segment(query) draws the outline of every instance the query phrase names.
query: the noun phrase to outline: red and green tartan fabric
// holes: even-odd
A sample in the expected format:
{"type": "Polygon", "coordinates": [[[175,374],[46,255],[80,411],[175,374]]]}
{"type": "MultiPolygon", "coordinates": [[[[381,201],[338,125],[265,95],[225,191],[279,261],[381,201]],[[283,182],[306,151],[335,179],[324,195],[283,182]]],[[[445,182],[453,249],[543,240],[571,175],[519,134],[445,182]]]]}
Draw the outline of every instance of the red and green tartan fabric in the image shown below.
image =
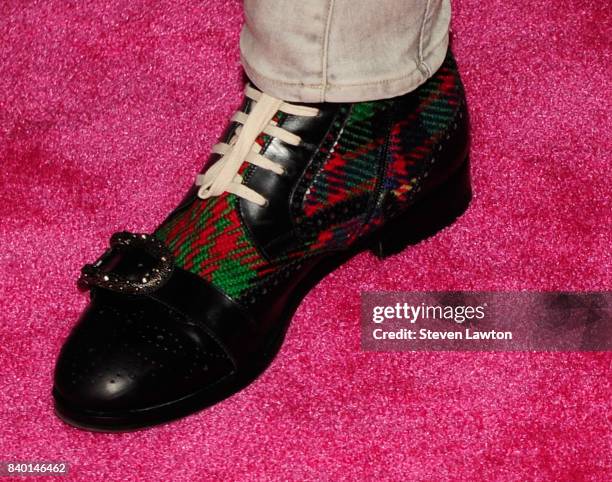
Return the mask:
{"type": "Polygon", "coordinates": [[[330,151],[329,156],[322,168],[314,177],[303,202],[304,216],[311,216],[336,204],[348,201],[352,198],[371,193],[376,185],[379,166],[380,151],[385,141],[384,133],[373,124],[372,119],[379,113],[389,108],[390,101],[357,103],[353,105],[339,140],[330,151]]]}
{"type": "MultiPolygon", "coordinates": [[[[323,216],[354,200],[362,199],[367,200],[378,186],[392,193],[398,202],[406,202],[415,184],[420,167],[433,155],[433,150],[453,122],[463,96],[463,89],[453,57],[449,54],[443,65],[433,77],[411,94],[401,97],[402,107],[398,108],[396,99],[349,104],[345,108],[348,115],[317,171],[312,176],[301,203],[301,212],[297,214],[305,219],[323,216]],[[385,125],[380,122],[383,115],[392,120],[385,125]]],[[[154,234],[172,250],[177,265],[204,278],[229,296],[239,301],[256,287],[263,285],[280,272],[288,269],[305,257],[314,255],[339,244],[350,244],[354,239],[384,222],[381,212],[377,211],[366,220],[364,212],[347,219],[340,216],[337,223],[325,226],[307,239],[299,249],[270,261],[260,253],[240,220],[237,208],[238,197],[225,193],[217,197],[196,200],[163,223],[154,234]]],[[[264,146],[267,140],[262,134],[257,141],[264,146]]],[[[245,164],[242,171],[251,168],[245,164]]]]}

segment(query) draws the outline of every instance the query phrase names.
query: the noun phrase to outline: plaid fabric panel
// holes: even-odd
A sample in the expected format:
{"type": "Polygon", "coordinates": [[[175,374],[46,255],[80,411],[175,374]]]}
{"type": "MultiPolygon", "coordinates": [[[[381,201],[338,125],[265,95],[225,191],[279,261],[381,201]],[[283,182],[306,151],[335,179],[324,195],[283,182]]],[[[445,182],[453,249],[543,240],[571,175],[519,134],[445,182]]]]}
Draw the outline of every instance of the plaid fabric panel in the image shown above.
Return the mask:
{"type": "Polygon", "coordinates": [[[388,168],[384,183],[385,189],[392,191],[399,202],[405,201],[413,187],[420,169],[433,154],[433,149],[439,142],[453,120],[464,96],[463,89],[454,59],[449,52],[444,63],[434,76],[414,92],[414,107],[402,118],[398,118],[393,124],[390,135],[388,168]]]}
{"type": "Polygon", "coordinates": [[[237,198],[233,195],[227,193],[217,197],[194,201],[185,211],[178,214],[162,225],[156,232],[156,236],[166,244],[174,254],[177,265],[201,276],[220,288],[230,296],[239,296],[266,267],[266,261],[258,252],[240,221],[236,207],[237,198]]]}
{"type": "MultiPolygon", "coordinates": [[[[433,77],[413,93],[403,98],[405,105],[397,105],[398,99],[354,104],[336,142],[324,153],[324,161],[317,171],[310,174],[308,187],[303,198],[303,221],[317,227],[319,219],[332,219],[337,221],[323,223],[306,237],[301,248],[269,263],[260,253],[239,219],[236,196],[228,193],[204,200],[197,199],[186,208],[165,221],[155,233],[174,253],[177,265],[204,278],[234,299],[242,301],[263,286],[278,281],[281,274],[291,271],[303,260],[331,247],[350,243],[360,234],[384,222],[382,214],[377,211],[369,220],[365,219],[365,209],[351,214],[348,207],[368,200],[379,181],[384,189],[392,192],[400,202],[408,198],[424,162],[428,160],[453,119],[463,98],[463,91],[454,60],[450,54],[444,64],[433,77]],[[387,148],[385,177],[380,182],[377,178],[383,150],[387,148]],[[396,117],[389,127],[379,118],[391,108],[396,112],[396,117]]],[[[268,140],[267,136],[260,136],[258,142],[263,146],[268,140]]],[[[249,167],[245,165],[241,169],[247,176],[249,167]]],[[[282,124],[282,116],[275,119],[282,124]]]]}
{"type": "Polygon", "coordinates": [[[303,205],[305,216],[311,216],[322,210],[331,209],[338,204],[372,191],[376,184],[379,160],[385,137],[382,126],[376,122],[376,118],[389,107],[390,103],[387,101],[355,103],[337,143],[331,149],[328,159],[314,178],[306,194],[303,205]]]}

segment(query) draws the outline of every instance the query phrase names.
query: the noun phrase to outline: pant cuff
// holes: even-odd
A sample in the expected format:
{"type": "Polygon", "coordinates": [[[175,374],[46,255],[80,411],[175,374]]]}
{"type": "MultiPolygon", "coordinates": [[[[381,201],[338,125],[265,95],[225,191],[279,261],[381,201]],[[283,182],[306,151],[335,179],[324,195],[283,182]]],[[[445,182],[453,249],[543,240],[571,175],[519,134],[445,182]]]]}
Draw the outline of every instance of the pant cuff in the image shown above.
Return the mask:
{"type": "Polygon", "coordinates": [[[352,84],[333,84],[329,83],[307,84],[298,81],[290,82],[272,78],[256,70],[241,53],[241,62],[247,75],[257,88],[270,95],[288,101],[311,103],[330,102],[359,102],[377,100],[395,97],[413,91],[425,82],[443,63],[448,48],[449,38],[447,33],[438,45],[432,49],[419,65],[412,62],[412,66],[406,68],[408,72],[395,78],[385,79],[352,84]]]}

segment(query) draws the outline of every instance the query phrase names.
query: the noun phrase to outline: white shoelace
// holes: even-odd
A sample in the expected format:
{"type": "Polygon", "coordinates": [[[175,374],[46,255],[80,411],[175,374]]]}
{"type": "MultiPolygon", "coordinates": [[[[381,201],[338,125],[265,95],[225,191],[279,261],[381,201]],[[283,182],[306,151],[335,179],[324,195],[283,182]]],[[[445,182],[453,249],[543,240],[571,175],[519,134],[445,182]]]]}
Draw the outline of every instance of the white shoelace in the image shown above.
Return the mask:
{"type": "Polygon", "coordinates": [[[296,147],[301,141],[300,137],[275,125],[273,119],[278,111],[291,115],[311,117],[318,115],[318,110],[311,107],[295,105],[288,103],[247,86],[244,94],[253,101],[249,114],[239,111],[234,114],[231,120],[240,124],[229,143],[218,143],[213,148],[213,152],[222,156],[203,173],[197,176],[196,183],[199,187],[198,196],[203,199],[213,196],[218,196],[225,192],[229,192],[261,206],[267,205],[267,201],[262,195],[242,184],[242,177],[238,172],[244,161],[280,175],[284,173],[283,167],[261,155],[261,146],[255,141],[262,132],[296,147]]]}

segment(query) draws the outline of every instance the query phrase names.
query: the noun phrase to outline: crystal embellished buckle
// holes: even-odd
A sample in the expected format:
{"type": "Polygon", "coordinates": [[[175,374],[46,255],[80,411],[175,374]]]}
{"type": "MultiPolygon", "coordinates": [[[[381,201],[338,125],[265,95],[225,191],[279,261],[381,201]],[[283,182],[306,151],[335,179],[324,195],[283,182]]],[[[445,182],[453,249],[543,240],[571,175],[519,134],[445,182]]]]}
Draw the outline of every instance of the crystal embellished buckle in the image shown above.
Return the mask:
{"type": "Polygon", "coordinates": [[[171,275],[174,268],[173,256],[165,244],[152,235],[137,233],[119,232],[112,235],[110,242],[110,248],[94,263],[85,265],[82,269],[78,284],[81,289],[86,290],[94,286],[129,294],[139,294],[153,291],[163,284],[171,275]],[[127,251],[131,251],[132,257],[139,257],[136,261],[132,260],[127,256],[123,256],[127,251]]]}

